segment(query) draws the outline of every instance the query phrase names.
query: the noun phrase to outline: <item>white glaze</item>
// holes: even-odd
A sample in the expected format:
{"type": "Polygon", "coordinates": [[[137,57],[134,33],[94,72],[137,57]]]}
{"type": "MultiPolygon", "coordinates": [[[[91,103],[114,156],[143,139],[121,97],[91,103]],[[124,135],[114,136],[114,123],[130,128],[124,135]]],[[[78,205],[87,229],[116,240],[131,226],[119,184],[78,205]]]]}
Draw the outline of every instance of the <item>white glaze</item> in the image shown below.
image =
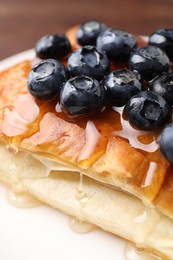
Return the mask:
{"type": "Polygon", "coordinates": [[[122,129],[123,130],[117,131],[116,131],[113,133],[124,138],[128,139],[128,140],[132,147],[140,149],[147,152],[152,152],[156,151],[159,147],[157,140],[152,140],[154,141],[149,144],[144,144],[139,141],[138,137],[147,134],[152,134],[152,132],[143,131],[134,129],[127,120],[124,120],[122,116],[123,110],[125,108],[121,107],[120,108],[116,107],[112,108],[120,114],[120,118],[122,129]]]}

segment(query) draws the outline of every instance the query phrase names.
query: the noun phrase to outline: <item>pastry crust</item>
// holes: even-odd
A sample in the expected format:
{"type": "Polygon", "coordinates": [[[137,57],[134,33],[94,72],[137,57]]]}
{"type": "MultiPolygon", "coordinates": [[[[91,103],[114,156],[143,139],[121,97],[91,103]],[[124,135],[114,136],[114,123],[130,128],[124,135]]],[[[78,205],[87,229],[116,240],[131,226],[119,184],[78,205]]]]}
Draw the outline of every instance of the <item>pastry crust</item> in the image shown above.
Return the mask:
{"type": "MultiPolygon", "coordinates": [[[[4,145],[19,149],[21,151],[37,155],[55,162],[71,166],[79,173],[84,174],[102,184],[107,185],[111,190],[120,189],[127,193],[139,198],[146,205],[160,211],[173,220],[172,192],[173,188],[172,168],[160,153],[159,148],[151,152],[133,147],[129,141],[128,132],[126,139],[117,133],[123,129],[122,121],[123,119],[122,114],[110,108],[105,109],[100,115],[87,119],[77,119],[73,121],[63,114],[58,104],[58,100],[51,102],[43,103],[34,99],[28,92],[27,87],[27,76],[31,68],[31,61],[24,61],[0,73],[0,136],[0,140],[4,145]]],[[[147,134],[141,132],[141,146],[144,147],[153,142],[157,143],[157,139],[158,133],[147,134]]],[[[73,31],[69,31],[67,34],[73,41],[76,28],[73,28],[73,31]]],[[[25,180],[23,184],[28,190],[30,182],[25,180]]],[[[75,41],[72,42],[73,49],[78,47],[75,41]]],[[[37,196],[35,189],[31,188],[30,192],[37,196]]],[[[9,182],[11,186],[14,182],[9,182]]]]}

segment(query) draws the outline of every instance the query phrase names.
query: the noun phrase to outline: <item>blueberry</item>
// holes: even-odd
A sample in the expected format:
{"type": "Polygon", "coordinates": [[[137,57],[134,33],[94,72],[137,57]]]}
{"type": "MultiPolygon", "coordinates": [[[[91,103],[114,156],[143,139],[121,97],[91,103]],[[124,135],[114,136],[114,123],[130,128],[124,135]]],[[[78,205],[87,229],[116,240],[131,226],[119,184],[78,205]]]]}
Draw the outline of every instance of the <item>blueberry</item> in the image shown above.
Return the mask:
{"type": "Polygon", "coordinates": [[[109,28],[104,31],[98,36],[96,46],[101,50],[106,52],[109,57],[110,58],[114,60],[121,61],[127,61],[129,57],[132,50],[137,47],[137,43],[135,38],[129,33],[123,30],[117,30],[109,28]]]}
{"type": "Polygon", "coordinates": [[[165,125],[169,120],[171,116],[171,107],[159,94],[149,91],[142,91],[137,94],[130,99],[127,104],[125,108],[125,111],[130,123],[135,127],[142,130],[152,130],[157,129],[165,125]]]}
{"type": "Polygon", "coordinates": [[[35,65],[30,72],[28,78],[28,89],[31,94],[38,99],[42,101],[48,101],[52,99],[58,95],[60,91],[60,88],[63,82],[67,80],[69,78],[67,69],[58,61],[53,59],[49,59],[42,61],[35,65]]]}
{"type": "Polygon", "coordinates": [[[54,59],[58,59],[62,58],[68,54],[71,50],[71,46],[69,41],[65,35],[63,34],[50,34],[52,35],[47,35],[42,37],[36,44],[35,50],[38,57],[42,59],[50,59],[50,58],[54,59]]]}
{"type": "Polygon", "coordinates": [[[173,163],[173,123],[171,123],[165,127],[162,131],[159,137],[159,146],[162,153],[166,159],[172,163],[173,163]]]}
{"type": "Polygon", "coordinates": [[[149,83],[149,90],[153,91],[159,94],[171,105],[173,105],[173,73],[163,73],[163,74],[156,77],[149,83]]]}
{"type": "Polygon", "coordinates": [[[83,46],[86,45],[96,45],[96,40],[99,34],[107,28],[106,25],[100,22],[95,20],[90,20],[92,21],[88,21],[80,25],[79,29],[77,30],[76,37],[79,44],[83,46]]]}
{"type": "Polygon", "coordinates": [[[94,114],[95,113],[102,109],[105,94],[104,87],[96,80],[92,78],[82,75],[84,76],[78,76],[70,79],[65,83],[63,85],[60,92],[60,107],[61,105],[63,111],[70,117],[82,117],[94,114]]]}
{"type": "Polygon", "coordinates": [[[159,74],[163,72],[167,72],[169,69],[169,59],[164,51],[159,48],[155,46],[144,46],[146,47],[139,48],[134,51],[131,55],[129,62],[130,68],[133,70],[138,71],[142,78],[146,80],[150,80],[152,79],[159,74]]]}
{"type": "Polygon", "coordinates": [[[72,53],[68,60],[68,66],[70,73],[71,71],[72,76],[84,75],[95,78],[95,79],[100,80],[105,76],[105,73],[107,73],[109,69],[109,61],[105,53],[100,52],[95,46],[91,46],[90,45],[82,47],[73,53],[72,53]]]}
{"type": "Polygon", "coordinates": [[[125,68],[126,69],[121,69],[113,71],[106,77],[103,83],[106,90],[106,97],[109,103],[113,106],[124,106],[131,97],[138,93],[142,89],[142,85],[136,74],[131,71],[130,70],[125,68]]]}
{"type": "Polygon", "coordinates": [[[149,38],[149,44],[154,45],[163,49],[171,60],[173,59],[173,29],[167,29],[161,28],[163,29],[159,29],[152,33],[149,38]]]}

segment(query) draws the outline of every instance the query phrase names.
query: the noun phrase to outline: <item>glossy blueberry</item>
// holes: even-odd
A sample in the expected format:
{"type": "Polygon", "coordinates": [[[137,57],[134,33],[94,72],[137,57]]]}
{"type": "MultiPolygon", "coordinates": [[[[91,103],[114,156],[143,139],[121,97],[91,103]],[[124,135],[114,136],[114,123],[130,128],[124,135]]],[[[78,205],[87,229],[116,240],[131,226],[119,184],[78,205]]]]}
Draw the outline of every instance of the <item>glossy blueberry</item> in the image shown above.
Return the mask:
{"type": "Polygon", "coordinates": [[[157,129],[165,125],[169,120],[171,116],[171,107],[159,94],[151,92],[152,91],[143,91],[141,92],[140,92],[129,100],[125,108],[125,111],[130,123],[135,127],[142,130],[152,130],[157,129]]]}
{"type": "Polygon", "coordinates": [[[159,146],[162,153],[166,159],[172,163],[173,163],[173,123],[171,123],[165,127],[162,131],[159,137],[159,146]]]}
{"type": "Polygon", "coordinates": [[[150,82],[149,86],[149,90],[153,91],[159,94],[171,105],[173,105],[173,73],[163,73],[163,74],[156,77],[150,82]]]}
{"type": "Polygon", "coordinates": [[[64,34],[50,34],[52,35],[47,35],[42,37],[36,44],[35,50],[38,57],[42,59],[48,59],[52,58],[55,59],[59,59],[67,55],[71,50],[71,46],[68,39],[67,38],[64,34]]]}
{"type": "Polygon", "coordinates": [[[135,38],[129,33],[123,30],[117,30],[109,28],[108,28],[99,35],[97,39],[96,45],[100,50],[105,51],[109,58],[119,61],[127,61],[129,57],[132,50],[137,47],[137,43],[135,38]]]}
{"type": "Polygon", "coordinates": [[[35,65],[30,72],[28,78],[28,89],[31,94],[38,99],[42,101],[48,101],[52,99],[58,95],[59,94],[62,83],[68,79],[68,72],[66,68],[59,61],[52,59],[48,59],[43,61],[42,61],[35,65]]]}
{"type": "Polygon", "coordinates": [[[106,97],[109,103],[113,106],[124,106],[130,98],[142,90],[142,85],[137,75],[128,69],[124,68],[126,69],[121,69],[113,71],[106,77],[103,83],[106,90],[106,97]]]}
{"type": "Polygon", "coordinates": [[[95,46],[91,46],[90,45],[82,47],[73,53],[72,53],[68,60],[68,66],[69,70],[72,75],[73,76],[84,75],[95,78],[95,79],[100,80],[105,76],[109,69],[109,61],[105,53],[100,52],[95,46]]]}
{"type": "Polygon", "coordinates": [[[99,34],[107,28],[106,25],[100,22],[95,20],[90,20],[92,21],[88,21],[80,25],[79,29],[77,30],[76,37],[79,44],[83,46],[86,45],[96,45],[96,40],[99,34]]]}
{"type": "Polygon", "coordinates": [[[131,70],[137,71],[141,76],[142,78],[146,80],[150,80],[152,79],[159,74],[163,72],[167,72],[169,69],[169,59],[164,51],[159,48],[155,46],[144,46],[146,47],[139,48],[134,51],[131,55],[129,62],[129,63],[131,70]]]}
{"type": "Polygon", "coordinates": [[[154,45],[163,49],[171,60],[173,59],[173,29],[167,29],[161,28],[163,29],[159,29],[152,33],[149,38],[149,44],[154,45]]]}
{"type": "Polygon", "coordinates": [[[105,94],[104,87],[96,80],[92,78],[85,76],[78,76],[70,79],[65,83],[63,85],[60,92],[60,107],[61,105],[63,111],[70,117],[82,117],[94,114],[95,113],[102,109],[105,94]]]}

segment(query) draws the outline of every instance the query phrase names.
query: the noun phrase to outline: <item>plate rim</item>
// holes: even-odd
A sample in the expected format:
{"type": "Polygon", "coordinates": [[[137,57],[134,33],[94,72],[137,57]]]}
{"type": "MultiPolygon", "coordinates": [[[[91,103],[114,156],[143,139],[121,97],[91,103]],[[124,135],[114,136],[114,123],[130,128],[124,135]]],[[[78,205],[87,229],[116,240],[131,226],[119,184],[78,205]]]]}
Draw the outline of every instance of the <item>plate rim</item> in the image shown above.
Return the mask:
{"type": "Polygon", "coordinates": [[[36,58],[35,50],[34,49],[30,49],[25,51],[24,51],[13,55],[6,58],[0,61],[0,71],[2,71],[9,68],[10,67],[25,60],[31,60],[35,58],[36,58]]]}

